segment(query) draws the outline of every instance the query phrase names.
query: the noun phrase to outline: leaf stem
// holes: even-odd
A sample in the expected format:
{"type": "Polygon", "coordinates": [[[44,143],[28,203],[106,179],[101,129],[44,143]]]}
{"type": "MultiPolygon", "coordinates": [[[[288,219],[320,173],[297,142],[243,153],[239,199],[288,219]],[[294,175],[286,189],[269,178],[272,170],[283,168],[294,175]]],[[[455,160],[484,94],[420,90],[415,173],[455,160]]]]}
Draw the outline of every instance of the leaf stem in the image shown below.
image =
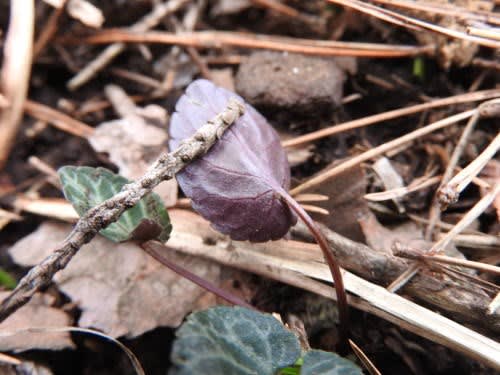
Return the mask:
{"type": "Polygon", "coordinates": [[[347,298],[343,281],[341,269],[324,235],[312,219],[302,207],[286,192],[280,192],[281,196],[290,208],[296,213],[309,229],[323,253],[324,258],[328,265],[333,279],[337,298],[337,302],[339,314],[339,342],[338,351],[342,354],[348,351],[349,346],[348,342],[349,332],[349,319],[347,298]]]}
{"type": "Polygon", "coordinates": [[[195,284],[234,305],[244,307],[252,310],[256,310],[255,307],[235,295],[200,277],[189,271],[183,267],[173,262],[160,252],[167,250],[171,250],[169,247],[157,241],[148,241],[139,245],[148,254],[160,263],[179,275],[189,280],[195,284]]]}

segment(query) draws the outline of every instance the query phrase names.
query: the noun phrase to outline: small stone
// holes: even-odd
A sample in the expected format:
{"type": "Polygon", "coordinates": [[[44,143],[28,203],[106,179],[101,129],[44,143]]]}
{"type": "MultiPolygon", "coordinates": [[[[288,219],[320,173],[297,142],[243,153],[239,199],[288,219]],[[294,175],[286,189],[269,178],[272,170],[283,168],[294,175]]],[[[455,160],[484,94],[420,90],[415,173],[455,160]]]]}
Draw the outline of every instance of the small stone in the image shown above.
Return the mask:
{"type": "Polygon", "coordinates": [[[333,58],[326,58],[278,52],[266,51],[262,52],[254,52],[246,61],[241,64],[236,77],[236,89],[250,104],[266,109],[284,109],[302,113],[307,112],[315,113],[334,110],[340,103],[343,93],[343,84],[345,80],[345,74],[338,66],[333,58]]]}

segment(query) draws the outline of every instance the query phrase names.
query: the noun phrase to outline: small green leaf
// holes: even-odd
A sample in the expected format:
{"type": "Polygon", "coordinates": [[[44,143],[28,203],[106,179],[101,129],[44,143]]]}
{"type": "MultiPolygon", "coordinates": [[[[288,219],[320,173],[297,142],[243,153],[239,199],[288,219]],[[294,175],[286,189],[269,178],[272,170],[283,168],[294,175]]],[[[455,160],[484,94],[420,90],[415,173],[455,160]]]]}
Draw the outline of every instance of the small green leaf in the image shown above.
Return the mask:
{"type": "Polygon", "coordinates": [[[300,346],[298,340],[293,333],[289,331],[277,320],[269,314],[264,314],[241,307],[224,307],[220,306],[191,314],[177,332],[177,338],[173,346],[171,357],[174,366],[168,374],[173,375],[189,375],[193,374],[216,375],[256,375],[273,375],[278,369],[288,366],[293,365],[300,355],[300,346]]]}
{"type": "MultiPolygon", "coordinates": [[[[125,184],[130,182],[126,179],[104,168],[64,166],[58,172],[66,199],[71,202],[77,213],[81,216],[91,208],[110,198],[119,192],[125,184]]],[[[102,235],[115,242],[120,242],[135,238],[139,239],[154,238],[164,242],[168,240],[171,229],[169,216],[159,196],[154,193],[150,193],[140,200],[137,205],[125,211],[117,222],[111,224],[106,228],[100,231],[102,235]]]]}
{"type": "Polygon", "coordinates": [[[415,57],[413,61],[413,75],[419,79],[424,81],[425,75],[425,62],[423,58],[421,57],[415,57]]]}
{"type": "Polygon", "coordinates": [[[362,370],[352,362],[334,353],[317,350],[310,350],[304,355],[302,368],[300,374],[303,375],[363,375],[362,370]]]}
{"type": "Polygon", "coordinates": [[[290,366],[283,368],[278,371],[277,375],[300,375],[300,371],[303,363],[303,358],[301,357],[296,360],[296,362],[291,366],[290,366]]]}
{"type": "Polygon", "coordinates": [[[16,280],[8,273],[1,268],[0,269],[0,286],[2,286],[8,289],[14,289],[16,286],[16,280]]]}

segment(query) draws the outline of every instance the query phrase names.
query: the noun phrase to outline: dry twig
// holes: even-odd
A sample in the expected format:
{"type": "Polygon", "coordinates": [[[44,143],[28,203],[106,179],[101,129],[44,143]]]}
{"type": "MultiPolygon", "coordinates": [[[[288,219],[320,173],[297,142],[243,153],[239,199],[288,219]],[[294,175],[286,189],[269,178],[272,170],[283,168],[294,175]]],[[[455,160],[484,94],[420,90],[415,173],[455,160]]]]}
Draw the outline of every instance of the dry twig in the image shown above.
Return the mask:
{"type": "Polygon", "coordinates": [[[393,251],[395,255],[410,259],[421,260],[429,262],[433,262],[453,265],[478,270],[483,272],[490,273],[495,275],[500,276],[500,268],[492,265],[480,262],[472,261],[464,259],[455,258],[443,255],[428,255],[416,249],[408,248],[398,243],[393,246],[393,251]]]}
{"type": "Polygon", "coordinates": [[[458,95],[435,100],[430,102],[393,110],[378,114],[350,121],[340,124],[336,124],[329,127],[300,136],[283,142],[283,147],[291,147],[300,145],[343,132],[389,120],[439,107],[470,102],[485,100],[500,96],[500,90],[494,89],[458,95]]]}
{"type": "Polygon", "coordinates": [[[100,44],[120,42],[127,43],[153,43],[190,46],[201,48],[220,48],[226,46],[231,46],[255,49],[266,49],[324,56],[355,56],[389,58],[408,56],[414,56],[433,52],[433,46],[422,46],[396,45],[361,43],[304,39],[255,34],[248,34],[233,32],[211,31],[174,33],[155,31],[141,33],[134,31],[119,29],[106,29],[86,38],[80,38],[68,37],[59,39],[63,43],[79,43],[100,44]]]}
{"type": "Polygon", "coordinates": [[[27,99],[24,105],[24,109],[27,113],[36,118],[54,125],[57,128],[70,134],[85,138],[90,136],[94,132],[94,128],[69,116],[48,106],[27,99]]]}
{"type": "MultiPolygon", "coordinates": [[[[70,80],[67,85],[70,90],[75,90],[87,82],[91,79],[125,49],[126,45],[123,43],[118,42],[109,46],[99,54],[97,58],[92,61],[70,80]]],[[[173,0],[160,3],[153,8],[152,12],[144,17],[135,24],[131,26],[131,30],[138,32],[144,32],[158,24],[165,16],[178,10],[188,1],[186,0],[173,0]]]]}
{"type": "Polygon", "coordinates": [[[468,118],[476,112],[476,109],[471,110],[459,113],[416,130],[403,136],[374,148],[350,159],[314,177],[299,185],[290,191],[290,194],[294,195],[312,188],[344,171],[349,169],[358,164],[380,155],[390,150],[405,144],[432,132],[451,125],[457,122],[468,118]]]}
{"type": "MultiPolygon", "coordinates": [[[[467,144],[468,139],[472,132],[480,116],[480,112],[478,110],[469,120],[463,131],[461,136],[451,156],[438,188],[437,191],[449,181],[452,176],[454,170],[458,163],[462,153],[467,144]]],[[[429,224],[426,229],[425,238],[430,241],[434,231],[435,223],[440,220],[440,211],[439,207],[438,194],[436,193],[432,202],[429,215],[429,224]]]]}
{"type": "Polygon", "coordinates": [[[23,112],[23,104],[26,98],[29,84],[32,59],[32,54],[34,27],[34,0],[26,1],[11,1],[10,10],[10,19],[8,32],[4,49],[4,59],[2,69],[0,73],[0,91],[8,102],[8,106],[4,108],[0,108],[0,170],[4,167],[14,142],[23,112]]]}
{"type": "Polygon", "coordinates": [[[469,21],[487,22],[495,24],[500,24],[500,17],[496,12],[480,11],[472,11],[457,4],[433,2],[431,1],[426,2],[424,1],[392,0],[374,0],[374,2],[412,10],[419,10],[427,12],[431,14],[439,14],[457,17],[457,18],[469,21]]]}
{"type": "Polygon", "coordinates": [[[440,251],[443,249],[451,242],[455,235],[459,234],[461,232],[467,227],[480,215],[486,210],[500,192],[500,183],[497,183],[488,194],[487,194],[479,201],[475,204],[473,208],[468,211],[462,218],[446,235],[433,245],[430,251],[431,253],[435,253],[440,251]]]}
{"type": "Polygon", "coordinates": [[[473,177],[475,177],[496,153],[500,148],[500,133],[494,139],[478,157],[465,168],[462,170],[445,185],[440,188],[438,192],[438,198],[441,204],[445,207],[451,203],[456,202],[460,193],[466,188],[471,181],[473,177]]]}
{"type": "MultiPolygon", "coordinates": [[[[296,241],[286,241],[252,244],[245,242],[232,241],[230,247],[223,236],[210,230],[207,223],[197,215],[181,210],[172,210],[171,215],[174,228],[169,243],[169,247],[185,253],[211,259],[217,262],[259,274],[318,294],[334,300],[330,286],[311,279],[315,278],[330,282],[332,281],[328,267],[323,263],[321,252],[315,245],[296,241]]],[[[499,344],[439,314],[435,313],[348,272],[344,271],[343,275],[349,295],[349,304],[364,311],[374,314],[422,336],[482,361],[496,368],[500,368],[500,361],[498,357],[499,344]]],[[[491,298],[455,284],[443,285],[440,280],[429,275],[420,275],[404,290],[410,294],[418,297],[466,320],[474,319],[475,323],[487,325],[490,329],[500,330],[498,314],[485,316],[491,298]]],[[[380,282],[389,278],[404,267],[405,262],[401,259],[385,253],[377,252],[362,244],[351,241],[322,226],[322,229],[336,254],[346,267],[370,280],[376,279],[380,282]]],[[[302,227],[292,229],[302,235],[311,236],[303,224],[302,227]]]]}
{"type": "Polygon", "coordinates": [[[58,27],[58,22],[60,18],[64,11],[64,7],[62,6],[53,10],[52,14],[50,16],[42,28],[42,29],[37,38],[33,48],[33,57],[34,61],[43,50],[47,44],[53,37],[57,31],[58,27]]]}
{"type": "Polygon", "coordinates": [[[228,127],[234,123],[243,113],[244,105],[233,99],[228,102],[227,108],[213,119],[198,129],[194,135],[186,140],[173,152],[161,155],[157,160],[140,179],[124,186],[120,193],[89,210],[79,221],[63,243],[48,257],[38,265],[31,269],[14,290],[0,305],[0,322],[28,301],[35,292],[49,283],[56,272],[64,268],[80,248],[91,240],[99,231],[118,219],[123,212],[136,204],[159,183],[172,178],[191,161],[206,153],[228,127]]]}
{"type": "Polygon", "coordinates": [[[480,45],[496,49],[500,47],[500,42],[493,39],[485,38],[477,36],[473,36],[463,32],[449,28],[440,26],[435,24],[411,17],[365,2],[357,0],[329,0],[327,1],[349,7],[397,25],[416,30],[428,30],[450,37],[465,40],[476,43],[480,45]]]}

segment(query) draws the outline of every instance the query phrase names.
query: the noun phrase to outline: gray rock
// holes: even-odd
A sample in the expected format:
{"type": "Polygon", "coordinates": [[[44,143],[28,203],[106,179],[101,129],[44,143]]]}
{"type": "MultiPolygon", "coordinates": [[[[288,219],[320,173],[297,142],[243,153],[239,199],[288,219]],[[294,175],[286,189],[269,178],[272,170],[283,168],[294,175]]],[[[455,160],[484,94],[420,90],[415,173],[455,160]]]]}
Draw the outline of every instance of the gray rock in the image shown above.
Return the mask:
{"type": "Polygon", "coordinates": [[[338,106],[343,95],[343,84],[345,80],[345,74],[338,66],[334,59],[278,52],[265,51],[254,53],[245,61],[241,64],[236,77],[236,91],[253,105],[268,109],[284,109],[302,113],[307,112],[332,111],[338,106]]]}

